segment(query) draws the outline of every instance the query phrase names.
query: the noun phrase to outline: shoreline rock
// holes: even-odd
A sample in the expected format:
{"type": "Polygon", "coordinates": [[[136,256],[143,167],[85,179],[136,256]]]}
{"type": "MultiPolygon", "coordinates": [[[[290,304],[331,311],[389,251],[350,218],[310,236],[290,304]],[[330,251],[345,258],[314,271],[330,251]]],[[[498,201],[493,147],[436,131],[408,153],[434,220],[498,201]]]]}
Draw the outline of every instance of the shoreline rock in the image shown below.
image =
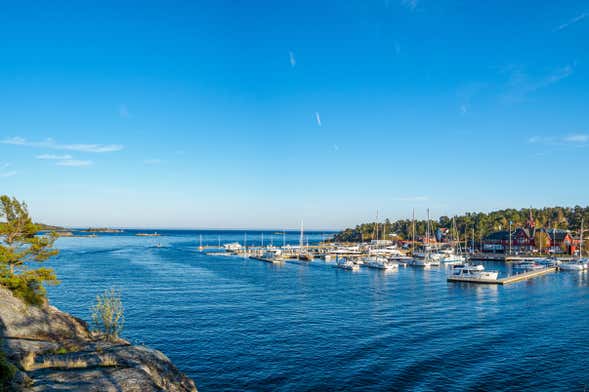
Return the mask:
{"type": "Polygon", "coordinates": [[[49,391],[60,390],[93,391],[156,391],[189,392],[197,390],[193,381],[178,370],[162,352],[143,346],[134,346],[122,339],[112,342],[103,341],[90,332],[85,322],[50,305],[36,307],[25,304],[22,300],[14,297],[10,291],[0,286],[0,349],[4,352],[6,359],[18,369],[9,386],[12,390],[23,391],[49,391]]]}

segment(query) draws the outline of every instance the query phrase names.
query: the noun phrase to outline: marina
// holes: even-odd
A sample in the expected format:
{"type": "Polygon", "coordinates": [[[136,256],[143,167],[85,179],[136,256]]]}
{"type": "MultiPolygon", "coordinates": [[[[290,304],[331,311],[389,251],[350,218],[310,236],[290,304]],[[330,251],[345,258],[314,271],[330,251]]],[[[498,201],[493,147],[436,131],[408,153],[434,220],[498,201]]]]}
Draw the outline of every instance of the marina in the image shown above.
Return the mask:
{"type": "MultiPolygon", "coordinates": [[[[243,251],[228,252],[218,248],[218,234],[222,244],[243,243],[243,232],[161,232],[161,248],[153,247],[153,239],[134,236],[133,232],[87,239],[75,237],[59,239],[60,256],[47,264],[63,277],[61,285],[48,288],[51,300],[58,307],[83,317],[88,313],[88,306],[101,286],[121,287],[128,308],[135,310],[127,316],[125,338],[133,342],[143,342],[161,350],[190,376],[202,381],[199,390],[222,390],[227,384],[236,390],[251,390],[251,385],[268,385],[269,389],[280,389],[280,379],[267,379],[268,363],[273,363],[272,373],[294,380],[293,388],[322,390],[322,379],[336,380],[350,390],[361,390],[368,382],[383,390],[481,390],[481,381],[491,389],[507,389],[516,378],[520,386],[535,390],[540,383],[551,390],[580,386],[586,381],[584,361],[578,360],[589,347],[586,341],[577,337],[589,333],[588,325],[579,315],[589,311],[585,294],[589,280],[587,271],[546,271],[534,278],[508,284],[487,284],[446,281],[453,269],[447,264],[425,268],[408,265],[388,271],[357,264],[353,260],[372,257],[364,245],[322,243],[321,233],[308,232],[309,248],[317,256],[310,262],[291,260],[275,263],[243,256],[243,251]],[[553,367],[554,355],[564,345],[579,353],[578,358],[561,357],[559,365],[571,370],[565,373],[553,367]],[[534,364],[545,369],[539,382],[537,374],[522,378],[521,368],[531,366],[530,355],[534,364]],[[349,251],[358,246],[355,258],[335,256],[338,249],[349,251]],[[365,362],[366,354],[355,360],[348,359],[367,351],[380,359],[365,362]],[[483,378],[461,378],[464,371],[474,374],[484,374],[483,378]],[[415,361],[430,362],[437,365],[415,368],[415,361]],[[198,251],[200,233],[207,247],[206,251],[198,251]],[[488,367],[503,367],[500,373],[484,373],[488,367]],[[308,364],[309,370],[301,373],[298,363],[308,364]],[[550,339],[556,327],[559,331],[559,339],[550,339]],[[450,364],[438,363],[441,356],[450,364]],[[485,351],[485,360],[481,361],[480,351],[485,351]],[[399,358],[399,351],[410,354],[399,358]],[[535,333],[518,333],[530,329],[535,333]]],[[[271,232],[264,232],[265,246],[261,247],[261,233],[249,231],[248,236],[248,254],[270,247],[271,232]]],[[[296,254],[300,233],[289,232],[284,245],[275,234],[272,247],[296,254]]],[[[515,273],[514,264],[501,261],[482,261],[486,270],[500,272],[499,279],[515,273]]],[[[530,273],[513,279],[529,278],[530,273]]],[[[385,245],[372,245],[373,251],[385,245]]]]}

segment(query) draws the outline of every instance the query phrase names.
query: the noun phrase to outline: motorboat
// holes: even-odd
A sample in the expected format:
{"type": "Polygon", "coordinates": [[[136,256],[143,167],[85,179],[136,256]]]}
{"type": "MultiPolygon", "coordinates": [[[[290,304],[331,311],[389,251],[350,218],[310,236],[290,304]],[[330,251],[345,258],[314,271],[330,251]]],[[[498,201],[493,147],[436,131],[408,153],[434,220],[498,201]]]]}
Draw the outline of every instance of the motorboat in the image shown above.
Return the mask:
{"type": "Polygon", "coordinates": [[[463,263],[467,260],[464,256],[456,254],[447,254],[446,256],[442,257],[441,262],[445,264],[458,264],[463,263]]]}
{"type": "Polygon", "coordinates": [[[498,276],[498,271],[485,271],[484,265],[474,265],[467,263],[463,264],[454,266],[452,270],[452,277],[461,277],[473,279],[484,280],[496,280],[498,276]]]}
{"type": "Polygon", "coordinates": [[[364,265],[365,265],[369,268],[379,269],[384,270],[391,270],[397,268],[398,268],[398,264],[394,263],[383,257],[369,257],[364,260],[364,265]]]}
{"type": "Polygon", "coordinates": [[[587,270],[588,268],[588,261],[585,259],[579,259],[574,261],[568,262],[561,262],[558,264],[559,270],[568,271],[580,271],[587,270]]]}
{"type": "Polygon", "coordinates": [[[335,267],[341,269],[355,271],[359,270],[359,265],[350,260],[343,259],[339,259],[336,263],[335,267]]]}
{"type": "Polygon", "coordinates": [[[440,259],[439,255],[433,254],[426,254],[425,257],[421,258],[415,258],[413,261],[412,265],[417,266],[429,267],[430,266],[439,266],[440,264],[440,259]]]}
{"type": "Polygon", "coordinates": [[[539,264],[535,262],[522,262],[524,263],[515,264],[513,268],[517,270],[523,270],[525,271],[542,269],[546,267],[545,266],[541,264],[539,264]]]}

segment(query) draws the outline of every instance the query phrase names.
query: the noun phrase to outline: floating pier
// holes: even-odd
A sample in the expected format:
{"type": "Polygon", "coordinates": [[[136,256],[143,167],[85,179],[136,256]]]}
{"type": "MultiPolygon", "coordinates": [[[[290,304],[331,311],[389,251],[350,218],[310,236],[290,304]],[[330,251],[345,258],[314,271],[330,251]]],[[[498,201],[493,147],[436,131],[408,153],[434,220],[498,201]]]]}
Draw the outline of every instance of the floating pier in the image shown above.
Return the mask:
{"type": "Polygon", "coordinates": [[[258,260],[270,263],[278,263],[282,261],[283,260],[276,259],[266,258],[259,256],[249,256],[250,259],[258,260]]]}
{"type": "Polygon", "coordinates": [[[452,282],[465,282],[470,283],[493,284],[504,285],[530,279],[550,273],[555,272],[557,267],[548,267],[543,269],[531,271],[520,274],[512,275],[507,277],[495,279],[479,279],[471,277],[451,276],[447,277],[447,281],[452,282]]]}

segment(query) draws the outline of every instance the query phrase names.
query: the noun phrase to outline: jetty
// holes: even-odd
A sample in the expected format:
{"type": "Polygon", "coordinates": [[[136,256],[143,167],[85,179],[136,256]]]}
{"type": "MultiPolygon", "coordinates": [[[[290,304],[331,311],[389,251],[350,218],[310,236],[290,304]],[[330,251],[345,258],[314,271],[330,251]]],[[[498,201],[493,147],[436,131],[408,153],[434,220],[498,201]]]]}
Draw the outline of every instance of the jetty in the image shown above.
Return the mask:
{"type": "Polygon", "coordinates": [[[279,263],[283,261],[280,259],[263,257],[261,256],[252,255],[248,257],[251,259],[262,261],[269,263],[279,263]]]}
{"type": "Polygon", "coordinates": [[[492,284],[503,285],[517,282],[534,278],[540,276],[555,272],[557,267],[547,267],[540,270],[536,270],[514,275],[511,275],[503,278],[493,279],[482,279],[473,277],[455,276],[449,276],[446,281],[453,282],[465,282],[469,283],[492,284]]]}

